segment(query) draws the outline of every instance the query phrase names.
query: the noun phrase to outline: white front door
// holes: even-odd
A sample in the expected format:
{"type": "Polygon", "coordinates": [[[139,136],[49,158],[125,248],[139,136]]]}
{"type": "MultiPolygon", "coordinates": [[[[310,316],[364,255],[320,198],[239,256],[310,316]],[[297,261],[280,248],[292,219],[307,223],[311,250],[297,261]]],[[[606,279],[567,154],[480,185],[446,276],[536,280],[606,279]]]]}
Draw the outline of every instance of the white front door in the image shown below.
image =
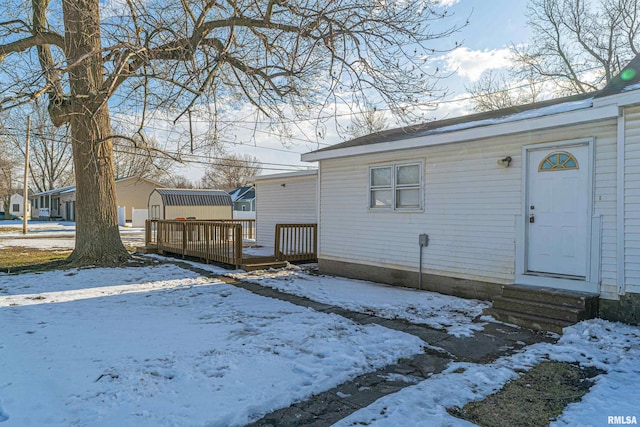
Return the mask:
{"type": "Polygon", "coordinates": [[[588,144],[549,149],[533,150],[528,153],[528,186],[525,222],[527,241],[526,273],[559,276],[566,276],[570,278],[585,278],[587,274],[587,258],[589,251],[588,237],[589,223],[589,155],[588,144]]]}

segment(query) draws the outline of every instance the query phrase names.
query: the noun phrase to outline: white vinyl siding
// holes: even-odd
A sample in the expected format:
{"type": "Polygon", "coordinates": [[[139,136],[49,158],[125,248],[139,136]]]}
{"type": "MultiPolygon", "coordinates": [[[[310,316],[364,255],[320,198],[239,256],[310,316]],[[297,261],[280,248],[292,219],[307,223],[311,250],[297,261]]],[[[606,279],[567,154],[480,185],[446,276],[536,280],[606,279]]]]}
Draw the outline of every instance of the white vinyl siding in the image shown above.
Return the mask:
{"type": "Polygon", "coordinates": [[[625,274],[626,293],[640,293],[640,106],[635,108],[626,110],[625,119],[625,216],[625,274]]]}
{"type": "Polygon", "coordinates": [[[267,177],[255,181],[256,191],[256,221],[257,245],[269,247],[273,247],[275,240],[275,224],[290,223],[317,223],[317,174],[313,173],[308,175],[267,179],[267,177]]]}
{"type": "Polygon", "coordinates": [[[419,259],[418,235],[426,232],[430,237],[430,244],[424,251],[423,264],[427,273],[499,283],[513,283],[515,275],[516,216],[522,215],[522,147],[526,145],[594,137],[596,164],[594,215],[603,216],[602,257],[603,280],[615,287],[615,228],[616,224],[615,119],[583,125],[488,139],[415,149],[324,160],[321,164],[321,191],[320,258],[417,271],[419,259]],[[423,185],[421,194],[424,211],[398,215],[391,211],[369,214],[369,166],[407,162],[417,158],[426,159],[423,169],[423,185]],[[512,157],[511,167],[505,168],[497,165],[496,161],[508,155],[512,157]]]}

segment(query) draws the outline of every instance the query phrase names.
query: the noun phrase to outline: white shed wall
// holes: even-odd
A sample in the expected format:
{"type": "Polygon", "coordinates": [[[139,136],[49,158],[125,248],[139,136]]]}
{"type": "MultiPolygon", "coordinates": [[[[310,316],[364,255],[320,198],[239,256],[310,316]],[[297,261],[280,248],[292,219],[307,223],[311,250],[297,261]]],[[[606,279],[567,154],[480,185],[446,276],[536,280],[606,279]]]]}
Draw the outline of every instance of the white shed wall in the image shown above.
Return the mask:
{"type": "Polygon", "coordinates": [[[165,219],[170,220],[178,218],[186,218],[193,217],[197,219],[232,219],[232,206],[165,206],[165,219]]]}
{"type": "Polygon", "coordinates": [[[594,215],[603,215],[602,261],[604,282],[615,288],[616,182],[616,121],[610,120],[577,127],[570,127],[476,141],[322,161],[320,172],[321,193],[320,206],[320,258],[417,271],[419,259],[418,234],[430,234],[430,243],[424,252],[423,265],[427,273],[499,283],[512,283],[515,275],[515,215],[522,215],[522,146],[531,144],[594,137],[596,142],[596,170],[594,198],[594,215]],[[425,165],[424,213],[369,212],[368,207],[368,168],[371,164],[423,158],[425,165]],[[498,166],[495,161],[508,155],[514,158],[509,169],[498,166]]]}
{"type": "Polygon", "coordinates": [[[271,179],[256,180],[256,219],[257,245],[270,247],[274,246],[275,236],[275,225],[281,223],[317,223],[317,174],[292,177],[283,177],[271,179]]]}

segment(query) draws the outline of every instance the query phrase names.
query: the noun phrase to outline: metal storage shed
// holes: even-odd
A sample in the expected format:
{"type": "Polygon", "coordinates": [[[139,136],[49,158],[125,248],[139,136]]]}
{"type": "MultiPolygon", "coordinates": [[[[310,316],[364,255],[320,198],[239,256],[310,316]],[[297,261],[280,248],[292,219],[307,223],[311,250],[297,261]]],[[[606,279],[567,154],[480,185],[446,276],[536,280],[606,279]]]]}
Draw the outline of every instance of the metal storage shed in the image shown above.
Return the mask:
{"type": "Polygon", "coordinates": [[[164,188],[160,189],[156,189],[150,194],[148,206],[150,219],[174,219],[178,218],[191,219],[232,219],[232,213],[233,203],[231,197],[226,192],[219,190],[195,189],[175,189],[164,188]]]}

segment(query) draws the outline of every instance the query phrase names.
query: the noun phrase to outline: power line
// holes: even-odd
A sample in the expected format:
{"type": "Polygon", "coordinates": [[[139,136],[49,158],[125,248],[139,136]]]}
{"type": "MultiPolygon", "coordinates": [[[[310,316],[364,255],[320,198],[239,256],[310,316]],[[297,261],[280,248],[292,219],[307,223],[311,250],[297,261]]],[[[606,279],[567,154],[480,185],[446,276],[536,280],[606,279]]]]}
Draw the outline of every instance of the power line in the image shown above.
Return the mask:
{"type": "MultiPolygon", "coordinates": [[[[177,151],[142,147],[138,147],[113,142],[114,152],[141,157],[161,158],[163,154],[165,158],[172,159],[177,158],[176,162],[180,162],[194,164],[210,165],[212,160],[218,161],[216,165],[224,167],[240,166],[252,169],[257,169],[281,171],[291,171],[304,170],[309,169],[302,166],[291,165],[284,163],[266,162],[258,160],[248,160],[224,157],[193,154],[184,154],[177,151]],[[251,166],[252,163],[259,166],[251,166]]],[[[66,142],[63,140],[50,137],[32,132],[31,135],[35,135],[42,139],[57,142],[66,142]]],[[[0,135],[11,136],[19,136],[16,134],[9,134],[3,131],[0,135]]]]}

